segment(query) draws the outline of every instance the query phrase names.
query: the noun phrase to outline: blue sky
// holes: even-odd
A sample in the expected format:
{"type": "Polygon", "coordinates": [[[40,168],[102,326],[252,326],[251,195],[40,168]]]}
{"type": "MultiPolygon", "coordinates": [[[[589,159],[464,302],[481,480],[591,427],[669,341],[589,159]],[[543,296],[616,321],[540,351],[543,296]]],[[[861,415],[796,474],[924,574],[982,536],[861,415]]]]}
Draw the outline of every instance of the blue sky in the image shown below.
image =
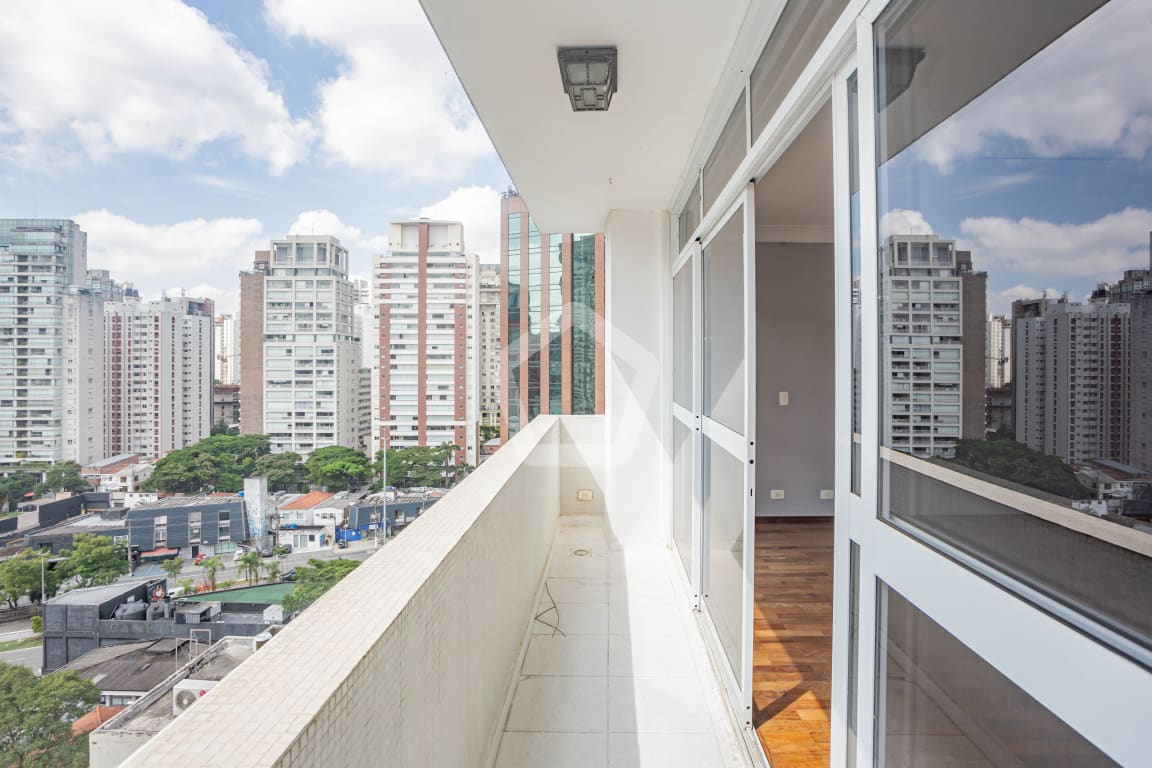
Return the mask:
{"type": "Polygon", "coordinates": [[[881,169],[878,208],[888,213],[890,230],[934,232],[972,251],[975,266],[988,272],[989,309],[1005,313],[1012,299],[1067,292],[1073,300],[1083,300],[1099,281],[1116,281],[1124,269],[1149,268],[1149,232],[1152,228],[1152,96],[1145,71],[1131,63],[1145,58],[1152,13],[1145,2],[1114,0],[888,161],[881,169]]]}
{"type": "Polygon", "coordinates": [[[77,3],[65,12],[52,4],[17,0],[0,19],[0,32],[10,43],[0,70],[0,216],[75,217],[89,233],[89,267],[111,269],[118,279],[136,282],[146,296],[179,288],[216,299],[223,311],[235,307],[238,270],[250,265],[252,249],[290,231],[335,233],[352,251],[353,272],[367,276],[370,256],[381,250],[388,222],[421,214],[464,220],[468,248],[490,261],[497,256],[499,193],[510,182],[415,0],[326,0],[198,0],[111,0],[101,3],[77,3]],[[56,45],[47,46],[27,29],[52,29],[56,45]]]}

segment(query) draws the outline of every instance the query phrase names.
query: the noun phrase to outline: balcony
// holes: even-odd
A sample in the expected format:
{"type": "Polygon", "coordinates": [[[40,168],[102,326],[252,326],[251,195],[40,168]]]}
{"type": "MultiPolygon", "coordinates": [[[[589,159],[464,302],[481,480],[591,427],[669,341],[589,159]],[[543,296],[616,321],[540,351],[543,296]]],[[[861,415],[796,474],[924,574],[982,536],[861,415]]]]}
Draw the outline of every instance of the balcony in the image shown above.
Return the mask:
{"type": "Polygon", "coordinates": [[[604,417],[541,416],[535,420],[402,535],[373,556],[124,765],[205,765],[288,766],[330,764],[372,764],[379,759],[405,766],[550,766],[573,765],[748,766],[747,750],[727,711],[722,690],[668,549],[623,546],[614,535],[604,508],[604,417]],[[591,501],[577,501],[577,490],[592,490],[591,501]]]}

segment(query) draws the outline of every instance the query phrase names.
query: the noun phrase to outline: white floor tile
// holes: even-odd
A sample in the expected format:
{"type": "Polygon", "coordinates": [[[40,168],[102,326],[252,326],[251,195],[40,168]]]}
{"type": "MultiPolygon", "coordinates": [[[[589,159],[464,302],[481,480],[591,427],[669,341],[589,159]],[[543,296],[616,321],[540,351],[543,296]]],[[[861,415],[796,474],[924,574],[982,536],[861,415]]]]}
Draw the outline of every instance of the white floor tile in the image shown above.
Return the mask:
{"type": "Polygon", "coordinates": [[[628,634],[670,636],[684,636],[692,628],[689,622],[687,596],[683,596],[684,605],[678,605],[664,601],[649,602],[639,601],[619,601],[609,604],[607,612],[608,618],[608,633],[613,634],[628,634]]]}
{"type": "Polygon", "coordinates": [[[608,584],[604,579],[588,578],[572,578],[560,577],[554,578],[550,576],[546,581],[547,587],[542,599],[548,601],[549,593],[552,600],[558,603],[608,603],[608,584]]]}
{"type": "Polygon", "coordinates": [[[713,734],[684,734],[614,733],[609,735],[608,754],[608,768],[721,768],[723,762],[713,734]]]}
{"type": "Polygon", "coordinates": [[[541,732],[604,733],[607,720],[607,679],[602,677],[525,677],[518,682],[507,724],[506,731],[541,732]]]}
{"type": "Polygon", "coordinates": [[[662,636],[661,635],[609,635],[609,676],[697,676],[697,669],[685,638],[681,635],[662,636]]]}
{"type": "Polygon", "coordinates": [[[608,686],[609,700],[609,733],[713,733],[713,721],[703,701],[700,683],[696,677],[610,677],[608,686]]]}
{"type": "Polygon", "coordinates": [[[601,768],[607,765],[607,735],[602,733],[590,734],[558,733],[527,733],[507,732],[503,735],[495,768],[601,768]]]}
{"type": "Polygon", "coordinates": [[[545,601],[537,605],[532,630],[533,635],[550,635],[558,634],[551,626],[556,626],[565,635],[602,635],[608,633],[609,623],[609,609],[607,603],[557,603],[554,608],[550,601],[545,601]]]}
{"type": "Polygon", "coordinates": [[[522,675],[585,676],[602,676],[606,674],[608,665],[608,644],[606,635],[575,635],[570,637],[558,636],[535,636],[531,638],[522,668],[522,675]]]}

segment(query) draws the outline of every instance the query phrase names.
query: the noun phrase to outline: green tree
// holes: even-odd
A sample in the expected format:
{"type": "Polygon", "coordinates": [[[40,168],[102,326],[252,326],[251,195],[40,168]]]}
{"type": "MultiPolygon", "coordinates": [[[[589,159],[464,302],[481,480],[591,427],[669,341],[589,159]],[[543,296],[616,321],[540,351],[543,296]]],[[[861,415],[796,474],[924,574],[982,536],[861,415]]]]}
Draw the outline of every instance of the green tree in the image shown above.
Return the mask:
{"type": "Polygon", "coordinates": [[[30,629],[36,634],[43,634],[43,617],[36,615],[30,619],[30,629]]]}
{"type": "Polygon", "coordinates": [[[499,426],[485,425],[480,426],[482,441],[487,442],[485,441],[500,437],[500,430],[499,426]]]}
{"type": "Polygon", "coordinates": [[[292,592],[285,597],[282,604],[284,609],[291,613],[301,611],[334,586],[349,573],[361,564],[359,560],[341,559],[324,561],[310,558],[308,565],[298,567],[296,585],[292,592]]]}
{"type": "Polygon", "coordinates": [[[267,577],[269,582],[278,582],[281,574],[282,564],[279,559],[273,559],[266,564],[265,568],[267,577]]]}
{"type": "Polygon", "coordinates": [[[1012,482],[1069,499],[1091,498],[1091,493],[1079,483],[1073,470],[1058,457],[1033,450],[1013,440],[1003,439],[982,440],[962,439],[957,441],[954,462],[970,469],[1012,482]]]}
{"type": "Polygon", "coordinates": [[[262,559],[258,551],[253,550],[249,550],[240,559],[239,564],[238,573],[244,577],[250,585],[259,578],[259,574],[263,564],[262,559]]]}
{"type": "Polygon", "coordinates": [[[41,479],[36,475],[26,472],[16,472],[0,480],[0,493],[9,512],[15,512],[19,503],[24,500],[27,494],[34,493],[41,479]]]}
{"type": "Polygon", "coordinates": [[[169,579],[174,582],[179,576],[183,568],[184,563],[183,559],[178,556],[163,560],[162,567],[169,579]]]}
{"type": "Polygon", "coordinates": [[[28,757],[28,765],[38,768],[89,768],[89,744],[87,732],[64,739],[58,738],[53,740],[48,748],[28,757]]]}
{"type": "Polygon", "coordinates": [[[310,482],[321,486],[330,491],[343,490],[352,485],[360,483],[371,477],[373,472],[371,463],[364,452],[343,446],[329,446],[312,451],[305,464],[310,482]]]}
{"type": "Polygon", "coordinates": [[[243,488],[243,478],[252,477],[257,459],[270,453],[270,444],[267,435],[244,435],[216,434],[193,445],[169,454],[157,462],[152,475],[144,485],[149,490],[190,493],[212,488],[216,490],[234,492],[243,488]]]}
{"type": "Polygon", "coordinates": [[[43,566],[44,585],[49,597],[54,595],[59,587],[60,575],[55,569],[48,568],[40,561],[46,554],[26,550],[0,563],[0,595],[12,608],[16,607],[20,598],[27,596],[31,601],[41,601],[41,578],[43,566]]]}
{"type": "Polygon", "coordinates": [[[258,457],[253,464],[253,477],[268,477],[268,487],[270,491],[297,491],[308,480],[308,473],[301,461],[301,456],[293,452],[286,452],[277,454],[269,454],[258,457]]]}
{"type": "Polygon", "coordinates": [[[36,490],[41,493],[59,491],[68,491],[77,493],[89,490],[89,484],[81,478],[79,464],[73,461],[60,461],[53,465],[46,474],[43,482],[38,485],[36,490]]]}
{"type": "Polygon", "coordinates": [[[222,558],[216,555],[208,557],[201,561],[201,566],[203,569],[205,580],[210,586],[211,590],[215,591],[217,587],[217,583],[216,578],[219,571],[223,569],[224,565],[222,558]]]}
{"type": "Polygon", "coordinates": [[[189,578],[185,578],[179,582],[178,586],[182,590],[182,594],[186,595],[191,594],[194,590],[194,584],[193,580],[189,578]]]}
{"type": "Polygon", "coordinates": [[[81,533],[73,537],[73,549],[67,553],[68,559],[62,566],[62,581],[72,578],[76,579],[75,587],[90,587],[111,584],[120,576],[129,572],[129,564],[124,547],[113,542],[111,538],[97,534],[81,533]]]}
{"type": "Polygon", "coordinates": [[[463,467],[455,465],[454,461],[458,448],[450,443],[437,446],[415,446],[406,448],[389,450],[387,454],[387,484],[400,488],[417,487],[448,487],[461,472],[463,467]]]}
{"type": "Polygon", "coordinates": [[[0,662],[0,759],[7,765],[23,766],[34,764],[29,760],[36,753],[50,749],[69,739],[71,723],[94,707],[100,700],[100,691],[94,684],[72,672],[55,672],[38,678],[29,670],[23,667],[0,662]]]}

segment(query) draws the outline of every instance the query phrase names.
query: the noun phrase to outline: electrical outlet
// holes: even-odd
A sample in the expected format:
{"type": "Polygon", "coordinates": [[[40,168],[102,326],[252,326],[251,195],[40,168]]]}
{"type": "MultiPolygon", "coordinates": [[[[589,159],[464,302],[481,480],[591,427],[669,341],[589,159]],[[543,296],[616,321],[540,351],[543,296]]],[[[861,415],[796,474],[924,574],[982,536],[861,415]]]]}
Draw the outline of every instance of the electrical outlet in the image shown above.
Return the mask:
{"type": "Polygon", "coordinates": [[[785,497],[785,491],[782,489],[770,489],[770,500],[783,500],[785,497]]]}
{"type": "Polygon", "coordinates": [[[787,391],[780,391],[778,396],[779,406],[788,406],[790,403],[790,393],[787,391]]]}
{"type": "Polygon", "coordinates": [[[591,502],[593,498],[593,491],[589,489],[579,489],[577,492],[577,500],[581,502],[591,502]]]}
{"type": "Polygon", "coordinates": [[[834,500],[834,491],[825,489],[820,491],[819,496],[821,500],[834,500]]]}

